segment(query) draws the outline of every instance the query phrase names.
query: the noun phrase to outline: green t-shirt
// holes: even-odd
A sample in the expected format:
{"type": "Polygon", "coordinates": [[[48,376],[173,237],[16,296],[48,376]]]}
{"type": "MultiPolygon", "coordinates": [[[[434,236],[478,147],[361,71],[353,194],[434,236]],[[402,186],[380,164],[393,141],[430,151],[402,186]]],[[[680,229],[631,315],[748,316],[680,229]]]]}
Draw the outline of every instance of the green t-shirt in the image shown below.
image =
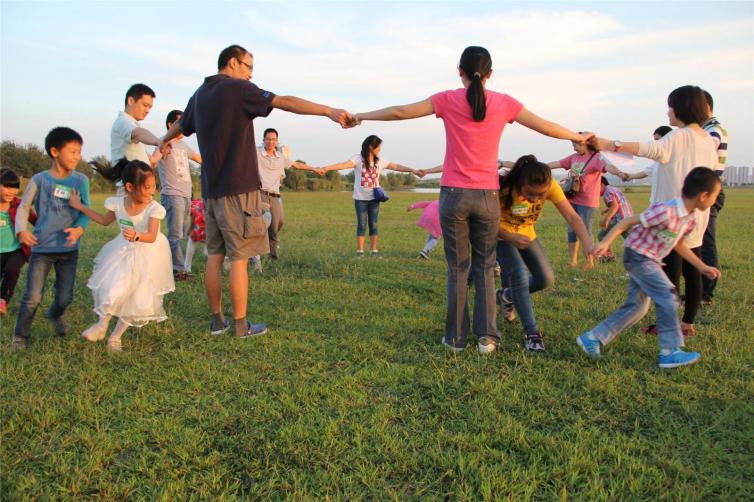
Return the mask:
{"type": "Polygon", "coordinates": [[[0,253],[5,253],[14,251],[20,247],[20,244],[15,235],[14,228],[14,223],[10,217],[9,212],[5,211],[0,211],[0,253]]]}

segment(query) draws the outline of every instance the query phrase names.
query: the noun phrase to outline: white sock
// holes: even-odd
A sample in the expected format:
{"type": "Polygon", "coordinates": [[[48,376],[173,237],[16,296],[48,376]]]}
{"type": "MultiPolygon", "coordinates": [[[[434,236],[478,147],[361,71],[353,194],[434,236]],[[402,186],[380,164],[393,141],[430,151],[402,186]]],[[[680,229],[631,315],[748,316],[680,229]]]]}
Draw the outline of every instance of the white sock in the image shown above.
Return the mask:
{"type": "Polygon", "coordinates": [[[669,355],[676,350],[679,350],[677,349],[661,349],[660,351],[660,355],[665,356],[669,355]]]}

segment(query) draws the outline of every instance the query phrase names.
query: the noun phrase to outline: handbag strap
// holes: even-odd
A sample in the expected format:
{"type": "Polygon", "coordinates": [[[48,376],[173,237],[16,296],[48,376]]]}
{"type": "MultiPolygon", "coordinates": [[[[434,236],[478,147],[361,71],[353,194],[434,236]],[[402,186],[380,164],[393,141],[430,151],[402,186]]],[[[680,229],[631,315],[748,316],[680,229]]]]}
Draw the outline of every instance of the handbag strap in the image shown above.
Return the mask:
{"type": "Polygon", "coordinates": [[[585,174],[586,169],[588,165],[594,157],[598,152],[593,152],[592,154],[583,166],[582,175],[585,174]]]}

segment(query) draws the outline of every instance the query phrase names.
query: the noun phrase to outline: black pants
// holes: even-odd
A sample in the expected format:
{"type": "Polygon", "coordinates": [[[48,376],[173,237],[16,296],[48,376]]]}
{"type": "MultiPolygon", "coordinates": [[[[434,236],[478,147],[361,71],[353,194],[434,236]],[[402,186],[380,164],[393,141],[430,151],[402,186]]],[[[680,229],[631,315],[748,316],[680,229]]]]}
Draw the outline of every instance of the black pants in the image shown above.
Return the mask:
{"type": "MultiPolygon", "coordinates": [[[[682,318],[683,323],[693,324],[702,299],[702,275],[700,271],[680,257],[675,251],[672,251],[663,261],[663,269],[667,277],[673,284],[678,292],[680,289],[680,278],[683,274],[685,285],[685,297],[684,314],[682,318]]],[[[701,247],[690,249],[696,256],[700,256],[701,247]]]]}
{"type": "Polygon", "coordinates": [[[0,283],[0,298],[8,302],[12,296],[20,274],[21,269],[26,261],[26,259],[20,248],[13,251],[5,253],[0,253],[0,276],[2,279],[0,283]]]}
{"type": "MultiPolygon", "coordinates": [[[[709,222],[704,235],[701,250],[701,259],[707,265],[719,268],[719,261],[716,243],[716,222],[718,214],[724,205],[725,195],[722,188],[715,203],[710,209],[710,213],[709,222]]],[[[717,279],[710,279],[705,276],[702,277],[703,291],[703,298],[712,299],[717,282],[717,279]]]]}

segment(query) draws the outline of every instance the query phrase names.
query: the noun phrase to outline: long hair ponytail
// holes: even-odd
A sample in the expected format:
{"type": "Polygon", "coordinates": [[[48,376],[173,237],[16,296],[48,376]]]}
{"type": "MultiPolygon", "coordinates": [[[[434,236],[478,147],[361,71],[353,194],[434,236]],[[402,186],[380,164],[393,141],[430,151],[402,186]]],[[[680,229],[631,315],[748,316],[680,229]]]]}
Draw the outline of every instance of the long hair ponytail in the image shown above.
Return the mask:
{"type": "Polygon", "coordinates": [[[516,189],[519,193],[522,185],[539,186],[551,183],[552,175],[550,167],[546,164],[538,161],[536,157],[530,154],[520,157],[515,163],[510,172],[506,175],[501,177],[500,190],[500,198],[502,207],[506,209],[510,208],[513,203],[513,190],[516,189]]]}
{"type": "Polygon", "coordinates": [[[467,90],[466,97],[471,108],[474,121],[483,121],[486,115],[486,100],[484,88],[482,84],[482,79],[488,76],[492,67],[492,63],[490,54],[485,48],[477,46],[470,46],[465,49],[462,54],[459,63],[459,67],[471,82],[467,90]]]}
{"type": "Polygon", "coordinates": [[[92,168],[104,178],[114,183],[120,181],[124,183],[131,183],[135,186],[140,186],[149,175],[154,176],[153,172],[150,166],[144,162],[136,160],[132,161],[122,158],[113,165],[108,162],[101,162],[94,160],[89,162],[92,168]]]}

